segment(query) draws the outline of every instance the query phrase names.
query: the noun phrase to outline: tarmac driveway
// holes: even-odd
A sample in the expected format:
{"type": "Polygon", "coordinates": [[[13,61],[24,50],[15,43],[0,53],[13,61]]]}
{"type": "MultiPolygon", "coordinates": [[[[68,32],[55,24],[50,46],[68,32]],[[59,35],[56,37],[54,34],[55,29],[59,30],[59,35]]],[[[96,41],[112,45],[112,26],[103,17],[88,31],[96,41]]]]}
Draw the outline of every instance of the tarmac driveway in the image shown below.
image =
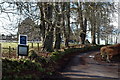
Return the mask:
{"type": "Polygon", "coordinates": [[[91,51],[93,52],[82,53],[84,54],[79,53],[81,54],[75,56],[69,63],[66,67],[61,73],[63,76],[73,80],[74,79],[83,79],[81,80],[85,79],[84,80],[88,79],[97,80],[97,79],[102,80],[114,80],[118,79],[120,80],[119,75],[120,77],[118,70],[120,64],[116,63],[109,63],[103,62],[99,62],[94,59],[95,54],[99,52],[97,51],[91,51]]]}

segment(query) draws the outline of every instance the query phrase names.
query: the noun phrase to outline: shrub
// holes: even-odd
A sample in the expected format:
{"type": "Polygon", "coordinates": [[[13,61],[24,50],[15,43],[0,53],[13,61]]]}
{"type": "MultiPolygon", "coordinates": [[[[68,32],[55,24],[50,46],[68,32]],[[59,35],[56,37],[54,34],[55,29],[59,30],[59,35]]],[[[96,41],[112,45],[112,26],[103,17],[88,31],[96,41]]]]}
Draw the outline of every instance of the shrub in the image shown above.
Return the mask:
{"type": "Polygon", "coordinates": [[[32,60],[38,57],[37,53],[33,50],[33,49],[29,51],[28,59],[29,58],[32,60]]]}
{"type": "Polygon", "coordinates": [[[3,78],[4,80],[10,78],[8,79],[13,79],[11,78],[15,79],[28,78],[29,76],[29,78],[33,77],[33,75],[29,73],[30,74],[24,74],[24,70],[25,72],[26,70],[29,71],[34,71],[32,72],[37,71],[38,71],[42,73],[45,73],[46,69],[44,68],[42,68],[41,64],[38,62],[36,62],[32,60],[26,59],[21,59],[19,60],[15,59],[11,59],[5,58],[3,59],[2,60],[2,64],[3,74],[3,78]],[[20,74],[23,74],[26,76],[20,76],[20,74]]]}

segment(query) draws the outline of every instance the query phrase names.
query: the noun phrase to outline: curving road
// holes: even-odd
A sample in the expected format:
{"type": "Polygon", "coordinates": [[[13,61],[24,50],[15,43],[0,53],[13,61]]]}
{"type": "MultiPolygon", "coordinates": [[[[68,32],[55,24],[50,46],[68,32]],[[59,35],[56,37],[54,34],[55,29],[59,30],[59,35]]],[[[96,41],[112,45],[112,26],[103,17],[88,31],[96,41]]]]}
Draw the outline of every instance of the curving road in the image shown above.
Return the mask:
{"type": "Polygon", "coordinates": [[[66,67],[61,73],[63,76],[71,79],[83,79],[81,80],[85,79],[84,80],[88,79],[97,80],[97,79],[102,80],[116,80],[116,79],[120,80],[119,77],[120,76],[118,72],[118,67],[119,69],[118,65],[120,64],[116,63],[111,63],[101,62],[97,62],[97,61],[93,59],[95,54],[99,52],[95,51],[93,52],[89,52],[77,55],[72,59],[66,67]]]}

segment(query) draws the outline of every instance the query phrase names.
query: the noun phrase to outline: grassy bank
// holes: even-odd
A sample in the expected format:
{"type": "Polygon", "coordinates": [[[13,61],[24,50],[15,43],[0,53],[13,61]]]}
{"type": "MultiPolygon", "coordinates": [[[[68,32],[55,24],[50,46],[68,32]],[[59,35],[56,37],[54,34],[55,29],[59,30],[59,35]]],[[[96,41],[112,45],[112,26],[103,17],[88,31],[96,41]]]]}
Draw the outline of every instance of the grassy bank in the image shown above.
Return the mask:
{"type": "Polygon", "coordinates": [[[60,51],[49,53],[50,54],[46,57],[42,56],[38,56],[36,52],[33,50],[32,49],[29,53],[29,56],[23,59],[13,59],[15,58],[9,59],[6,58],[2,59],[3,66],[2,64],[3,72],[3,80],[13,79],[16,80],[34,79],[36,80],[38,79],[49,78],[53,76],[57,76],[55,75],[58,74],[59,71],[63,69],[66,64],[67,66],[67,64],[71,58],[72,58],[76,55],[81,53],[82,54],[84,52],[95,50],[99,50],[101,46],[88,46],[90,47],[78,48],[73,48],[65,49],[64,51],[60,51]]]}

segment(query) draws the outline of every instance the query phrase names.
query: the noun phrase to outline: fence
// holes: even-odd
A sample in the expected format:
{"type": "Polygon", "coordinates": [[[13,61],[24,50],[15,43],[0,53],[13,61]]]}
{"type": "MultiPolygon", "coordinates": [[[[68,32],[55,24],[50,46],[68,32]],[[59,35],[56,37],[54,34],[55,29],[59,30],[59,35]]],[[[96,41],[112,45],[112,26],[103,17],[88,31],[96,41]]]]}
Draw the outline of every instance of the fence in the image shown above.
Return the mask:
{"type": "MultiPolygon", "coordinates": [[[[7,57],[11,58],[13,56],[18,56],[16,55],[17,51],[17,44],[16,47],[13,47],[9,45],[8,47],[1,47],[0,51],[2,48],[2,51],[1,52],[3,57],[7,57]]],[[[38,45],[35,45],[35,43],[30,43],[28,45],[30,50],[30,48],[33,48],[38,51],[42,50],[41,49],[40,43],[36,43],[38,45]]],[[[0,43],[0,45],[1,45],[1,44],[0,43]]]]}
{"type": "MultiPolygon", "coordinates": [[[[3,41],[4,45],[2,48],[2,51],[1,50],[0,48],[1,53],[2,52],[2,56],[5,57],[6,57],[10,58],[15,56],[16,58],[17,56],[17,47],[18,43],[17,42],[13,44],[11,42],[11,46],[10,43],[8,46],[8,43],[6,47],[4,42],[3,41]]],[[[29,47],[30,48],[28,49],[33,48],[37,51],[41,51],[42,47],[40,44],[42,43],[28,43],[29,47]]],[[[69,48],[81,48],[87,46],[92,46],[89,44],[90,45],[76,44],[72,44],[74,45],[70,45],[69,48]]],[[[61,46],[61,49],[60,50],[62,51],[67,48],[65,46],[61,46]]],[[[1,47],[1,43],[0,45],[1,47]]]]}

